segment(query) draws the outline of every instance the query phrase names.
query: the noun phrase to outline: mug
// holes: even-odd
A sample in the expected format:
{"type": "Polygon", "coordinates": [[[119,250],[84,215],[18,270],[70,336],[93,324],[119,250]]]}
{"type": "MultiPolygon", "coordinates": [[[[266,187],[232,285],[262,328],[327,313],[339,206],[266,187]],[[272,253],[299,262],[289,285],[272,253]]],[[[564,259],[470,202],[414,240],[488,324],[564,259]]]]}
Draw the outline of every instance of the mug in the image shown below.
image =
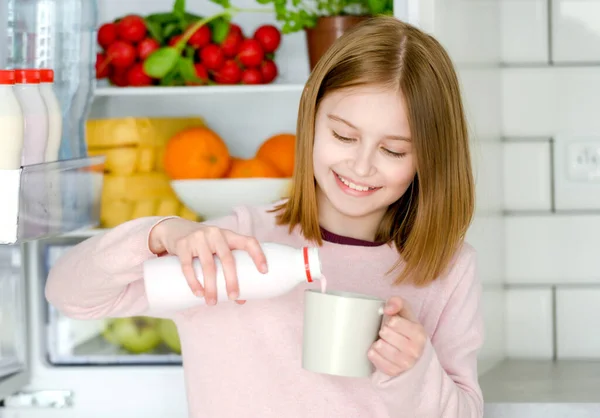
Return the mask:
{"type": "Polygon", "coordinates": [[[375,369],[367,356],[368,351],[373,343],[377,340],[383,317],[384,300],[372,296],[354,293],[335,291],[330,291],[323,293],[319,290],[309,289],[304,292],[304,312],[302,362],[302,368],[309,371],[332,375],[350,377],[369,377],[375,369]]]}

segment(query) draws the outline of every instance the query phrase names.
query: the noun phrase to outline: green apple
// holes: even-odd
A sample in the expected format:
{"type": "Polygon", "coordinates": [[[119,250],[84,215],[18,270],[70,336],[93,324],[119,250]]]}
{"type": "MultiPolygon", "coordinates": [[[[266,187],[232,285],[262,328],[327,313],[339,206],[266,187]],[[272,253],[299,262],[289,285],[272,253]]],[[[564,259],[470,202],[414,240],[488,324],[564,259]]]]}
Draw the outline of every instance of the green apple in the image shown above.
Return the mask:
{"type": "Polygon", "coordinates": [[[166,319],[162,319],[159,324],[158,329],[163,342],[167,345],[170,349],[179,354],[181,353],[181,346],[180,341],[175,323],[171,320],[166,319]]]}
{"type": "Polygon", "coordinates": [[[157,328],[158,322],[158,318],[142,317],[132,317],[130,318],[119,318],[111,320],[107,325],[107,328],[103,334],[106,339],[111,342],[120,345],[128,351],[136,354],[149,352],[156,348],[161,342],[161,338],[157,328]]]}

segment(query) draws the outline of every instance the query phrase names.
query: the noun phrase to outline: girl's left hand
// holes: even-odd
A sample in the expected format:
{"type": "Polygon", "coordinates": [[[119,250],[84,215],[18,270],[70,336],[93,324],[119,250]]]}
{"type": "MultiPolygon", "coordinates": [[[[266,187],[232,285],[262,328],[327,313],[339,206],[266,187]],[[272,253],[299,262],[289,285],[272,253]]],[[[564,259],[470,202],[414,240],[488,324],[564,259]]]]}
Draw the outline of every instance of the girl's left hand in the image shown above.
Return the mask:
{"type": "Polygon", "coordinates": [[[368,355],[370,360],[378,370],[391,377],[397,376],[413,367],[423,354],[427,336],[422,325],[418,323],[407,304],[399,297],[393,297],[388,300],[384,309],[384,313],[389,316],[379,332],[380,339],[375,342],[369,351],[368,355]]]}

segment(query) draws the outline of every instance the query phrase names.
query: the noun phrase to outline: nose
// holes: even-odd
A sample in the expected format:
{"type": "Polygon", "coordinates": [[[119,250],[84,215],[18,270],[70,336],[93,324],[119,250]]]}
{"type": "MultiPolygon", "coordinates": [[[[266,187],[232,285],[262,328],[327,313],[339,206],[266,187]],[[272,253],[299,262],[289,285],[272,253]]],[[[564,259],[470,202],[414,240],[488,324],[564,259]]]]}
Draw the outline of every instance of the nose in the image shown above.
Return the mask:
{"type": "Polygon", "coordinates": [[[369,149],[369,147],[364,146],[356,147],[356,152],[355,157],[352,163],[352,168],[354,172],[358,175],[362,177],[367,177],[375,173],[375,167],[373,163],[373,160],[375,156],[373,150],[369,149]]]}

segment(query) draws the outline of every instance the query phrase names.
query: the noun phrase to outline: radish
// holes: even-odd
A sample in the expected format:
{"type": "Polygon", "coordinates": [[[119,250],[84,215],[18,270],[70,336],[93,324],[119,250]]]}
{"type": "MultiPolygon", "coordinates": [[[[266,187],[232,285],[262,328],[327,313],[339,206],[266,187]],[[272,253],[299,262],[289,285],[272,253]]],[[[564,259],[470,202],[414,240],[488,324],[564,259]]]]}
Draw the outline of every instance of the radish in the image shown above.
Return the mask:
{"type": "Polygon", "coordinates": [[[152,85],[152,78],[150,77],[144,72],[142,63],[138,62],[128,70],[127,75],[127,81],[130,86],[139,87],[152,85]]]}
{"type": "Polygon", "coordinates": [[[219,46],[214,44],[210,44],[201,50],[199,55],[202,63],[208,70],[218,70],[224,65],[225,61],[225,57],[222,50],[219,46]]]}
{"type": "Polygon", "coordinates": [[[262,74],[260,70],[256,68],[247,68],[243,70],[241,78],[241,82],[244,84],[252,85],[253,84],[261,84],[263,83],[263,79],[262,74]]]}
{"type": "Polygon", "coordinates": [[[144,60],[151,54],[156,50],[160,48],[159,42],[152,38],[146,38],[140,42],[137,47],[137,54],[140,60],[144,60]]]}
{"type": "Polygon", "coordinates": [[[136,51],[134,47],[130,44],[126,42],[119,40],[110,45],[107,51],[108,58],[107,63],[109,62],[116,68],[126,68],[132,66],[136,59],[136,51]]]}
{"type": "Polygon", "coordinates": [[[147,30],[144,20],[142,17],[135,15],[129,15],[124,17],[119,21],[117,25],[118,35],[120,39],[127,41],[131,43],[136,43],[141,41],[145,38],[147,30]]]}
{"type": "Polygon", "coordinates": [[[117,29],[117,25],[113,23],[108,23],[101,25],[99,29],[98,28],[97,39],[98,43],[102,48],[106,50],[111,44],[117,40],[118,36],[117,29]]]}

